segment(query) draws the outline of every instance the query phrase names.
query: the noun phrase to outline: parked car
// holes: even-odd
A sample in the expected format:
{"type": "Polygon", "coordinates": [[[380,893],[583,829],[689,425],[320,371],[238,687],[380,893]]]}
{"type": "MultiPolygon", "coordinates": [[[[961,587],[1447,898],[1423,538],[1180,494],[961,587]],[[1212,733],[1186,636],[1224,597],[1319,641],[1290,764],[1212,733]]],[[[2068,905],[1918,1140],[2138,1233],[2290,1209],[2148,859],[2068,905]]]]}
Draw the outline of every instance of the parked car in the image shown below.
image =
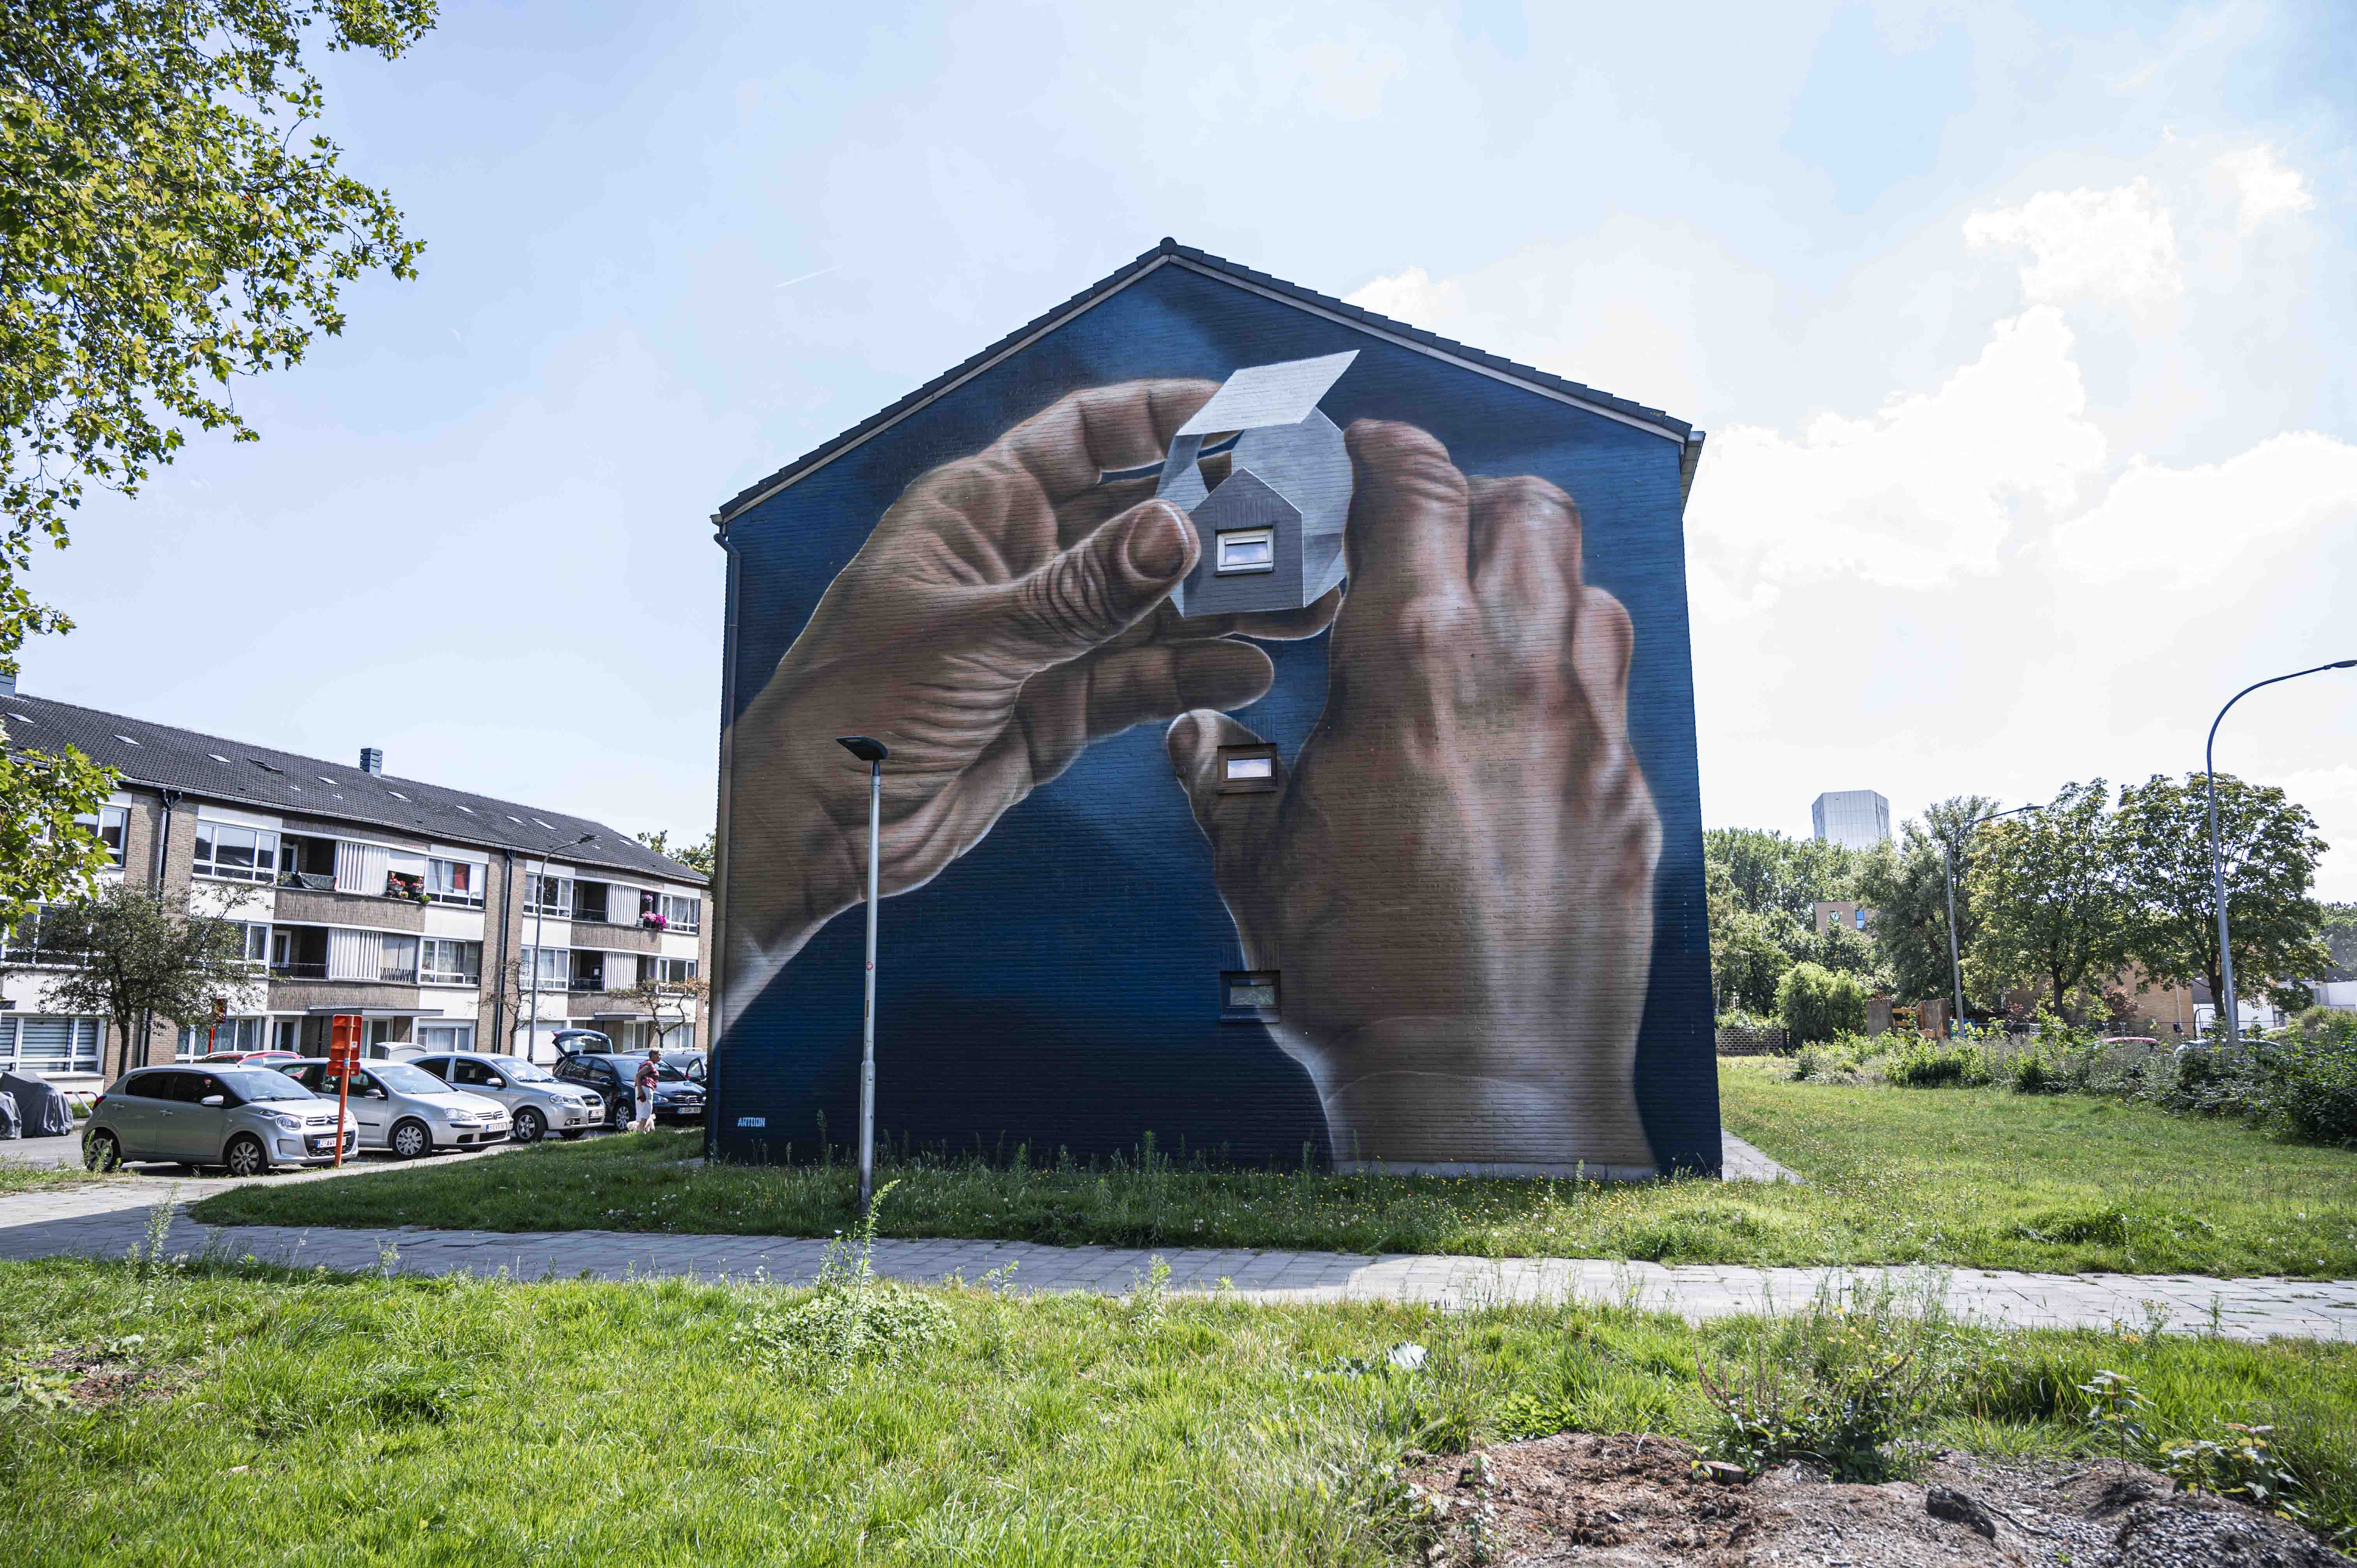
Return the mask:
{"type": "Polygon", "coordinates": [[[607,1122],[604,1100],[595,1092],[563,1083],[543,1068],[516,1057],[457,1053],[419,1057],[413,1065],[468,1093],[500,1102],[510,1112],[512,1139],[520,1144],[536,1143],[552,1131],[569,1141],[607,1122]]]}
{"type": "Polygon", "coordinates": [[[676,1068],[690,1080],[699,1084],[705,1084],[707,1079],[707,1059],[704,1052],[688,1050],[666,1050],[661,1055],[664,1066],[676,1068]]]}
{"type": "MultiPolygon", "coordinates": [[[[605,1102],[610,1124],[620,1128],[636,1117],[635,1076],[644,1055],[575,1053],[561,1059],[554,1070],[558,1079],[597,1093],[605,1102]]],[[[701,1121],[705,1112],[705,1090],[702,1082],[690,1079],[685,1072],[666,1063],[661,1066],[653,1108],[656,1121],[701,1121]]]]}
{"type": "MultiPolygon", "coordinates": [[[[371,1061],[352,1072],[347,1102],[359,1123],[361,1146],[385,1148],[402,1159],[414,1158],[440,1148],[475,1147],[507,1141],[511,1122],[507,1108],[496,1101],[464,1092],[407,1062],[371,1061]]],[[[312,1091],[333,1101],[339,1094],[339,1078],[328,1060],[313,1058],[283,1067],[278,1070],[312,1091]]]]}
{"type": "MultiPolygon", "coordinates": [[[[238,1176],[259,1175],[278,1165],[319,1165],[337,1155],[338,1122],[335,1104],[322,1101],[307,1085],[267,1069],[233,1066],[212,1068],[193,1065],[135,1069],[119,1079],[95,1101],[84,1132],[84,1164],[93,1171],[109,1170],[126,1161],[173,1161],[198,1166],[218,1165],[238,1176]]],[[[349,1114],[342,1121],[341,1144],[347,1155],[356,1149],[360,1122],[349,1114]]]]}
{"type": "Polygon", "coordinates": [[[274,1067],[303,1059],[299,1052],[284,1050],[264,1049],[249,1051],[218,1051],[195,1058],[203,1065],[248,1065],[264,1067],[274,1067]]]}

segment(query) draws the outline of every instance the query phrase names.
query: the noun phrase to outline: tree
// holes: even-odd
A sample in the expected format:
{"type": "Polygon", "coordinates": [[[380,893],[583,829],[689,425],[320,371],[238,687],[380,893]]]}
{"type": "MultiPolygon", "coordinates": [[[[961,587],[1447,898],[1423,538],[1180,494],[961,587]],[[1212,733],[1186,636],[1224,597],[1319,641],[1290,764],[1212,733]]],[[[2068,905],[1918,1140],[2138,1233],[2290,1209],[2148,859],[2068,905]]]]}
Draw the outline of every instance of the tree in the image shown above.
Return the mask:
{"type": "Polygon", "coordinates": [[[1973,841],[1976,854],[1965,882],[1979,921],[1967,966],[1977,983],[1996,990],[2037,982],[2050,985],[2055,1011],[2069,1019],[2083,1010],[2075,1000],[2083,986],[2107,981],[2126,959],[2129,906],[2115,875],[2116,838],[2107,811],[2108,786],[2100,778],[2083,785],[2068,783],[2049,804],[2029,814],[1984,823],[1973,841]]]}
{"type": "Polygon", "coordinates": [[[43,912],[43,944],[79,955],[78,965],[48,980],[48,1004],[61,1011],[102,1016],[113,1024],[123,1044],[122,1071],[135,1065],[133,1044],[144,1015],[161,1015],[184,1027],[198,1027],[215,1015],[217,998],[235,1012],[254,1003],[263,986],[262,972],[244,958],[244,928],[235,921],[183,914],[155,890],[115,880],[43,912]]]}
{"type": "Polygon", "coordinates": [[[1706,862],[1725,866],[1738,908],[1760,915],[1781,913],[1804,925],[1812,919],[1813,902],[1847,897],[1856,868],[1857,853],[1836,843],[1789,839],[1779,832],[1737,828],[1708,829],[1705,835],[1706,862]]]}
{"type": "Polygon", "coordinates": [[[87,826],[76,819],[95,813],[113,787],[115,775],[70,746],[61,756],[9,750],[5,725],[0,723],[0,928],[15,924],[36,906],[83,889],[110,864],[105,848],[87,826]]]}
{"type": "Polygon", "coordinates": [[[2320,977],[2334,982],[2357,981],[2357,904],[2329,903],[2321,906],[2321,935],[2328,947],[2330,962],[2320,977]]]}
{"type": "MultiPolygon", "coordinates": [[[[339,287],[373,268],[413,278],[422,244],[405,237],[389,198],[339,171],[339,149],[326,136],[301,133],[325,112],[325,95],[302,52],[315,27],[328,51],[365,48],[394,59],[433,25],[434,0],[20,0],[0,9],[0,674],[13,674],[27,637],[71,630],[71,620],[34,600],[23,584],[37,534],[60,548],[88,484],[131,495],[154,467],[171,462],[190,426],[256,439],[231,397],[231,378],[298,364],[316,332],[340,333],[339,287]]],[[[48,773],[20,777],[5,805],[38,821],[86,809],[86,778],[63,759],[48,773]]]]}
{"type": "Polygon", "coordinates": [[[1765,1015],[1774,1012],[1778,982],[1793,962],[1789,945],[1781,937],[1777,920],[1736,908],[1723,917],[1715,915],[1712,923],[1712,972],[1718,1007],[1765,1015]]]}
{"type": "Polygon", "coordinates": [[[1881,845],[1859,856],[1855,884],[1857,901],[1875,909],[1871,930],[1883,969],[1889,974],[1894,993],[1908,1002],[1951,996],[1953,978],[1950,961],[1948,884],[1942,854],[1943,844],[1954,860],[1957,952],[1970,951],[1979,929],[1967,879],[1974,857],[1974,824],[1999,804],[1988,797],[1963,794],[1928,807],[1923,817],[1904,822],[1900,843],[1881,845]]]}
{"type": "Polygon", "coordinates": [[[698,977],[683,980],[641,982],[622,993],[648,1009],[658,1048],[663,1048],[670,1034],[694,1022],[699,1004],[706,994],[706,983],[698,977]]]}
{"type": "MultiPolygon", "coordinates": [[[[2302,982],[2316,979],[2334,960],[2321,935],[2322,911],[2309,895],[2318,862],[2328,846],[2315,835],[2315,820],[2276,787],[2251,785],[2228,775],[2216,779],[2221,857],[2224,868],[2234,968],[2240,985],[2251,993],[2270,982],[2279,1005],[2298,1009],[2312,999],[2302,982]]],[[[2158,774],[2143,785],[2123,788],[2117,824],[2122,883],[2133,908],[2128,952],[2154,981],[2166,983],[2206,983],[2214,999],[2224,994],[2204,775],[2189,772],[2182,784],[2158,774]]]]}
{"type": "Polygon", "coordinates": [[[637,834],[638,840],[658,854],[671,857],[709,877],[715,874],[716,832],[709,832],[699,843],[676,849],[670,847],[667,830],[655,830],[637,834]]]}
{"type": "Polygon", "coordinates": [[[1835,973],[1814,963],[1795,964],[1779,982],[1777,1007],[1792,1045],[1831,1040],[1842,1033],[1862,1033],[1867,1026],[1867,988],[1856,975],[1835,973]]]}

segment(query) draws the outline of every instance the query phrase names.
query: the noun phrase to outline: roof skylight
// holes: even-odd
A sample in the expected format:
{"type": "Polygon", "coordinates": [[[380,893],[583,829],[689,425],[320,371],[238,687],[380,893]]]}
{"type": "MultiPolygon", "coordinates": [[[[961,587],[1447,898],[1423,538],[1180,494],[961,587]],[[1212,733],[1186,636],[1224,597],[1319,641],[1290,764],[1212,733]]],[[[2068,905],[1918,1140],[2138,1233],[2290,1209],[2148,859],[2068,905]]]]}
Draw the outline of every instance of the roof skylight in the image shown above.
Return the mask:
{"type": "Polygon", "coordinates": [[[113,737],[134,746],[138,746],[142,744],[132,737],[117,733],[113,737]]]}
{"type": "Polygon", "coordinates": [[[388,789],[388,793],[395,799],[407,802],[410,798],[399,791],[388,789]]]}
{"type": "Polygon", "coordinates": [[[470,816],[476,814],[471,808],[460,804],[456,808],[470,816]]]}
{"type": "Polygon", "coordinates": [[[229,758],[219,754],[207,752],[207,754],[211,759],[223,764],[229,763],[229,758]]]}

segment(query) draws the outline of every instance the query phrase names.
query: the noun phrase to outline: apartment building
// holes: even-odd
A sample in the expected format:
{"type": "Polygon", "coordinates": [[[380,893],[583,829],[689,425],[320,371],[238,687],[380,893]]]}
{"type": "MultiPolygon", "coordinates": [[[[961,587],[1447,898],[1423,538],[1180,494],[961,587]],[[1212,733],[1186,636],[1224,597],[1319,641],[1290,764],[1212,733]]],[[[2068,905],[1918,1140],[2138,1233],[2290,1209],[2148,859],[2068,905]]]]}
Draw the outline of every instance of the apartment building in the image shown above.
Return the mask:
{"type": "Polygon", "coordinates": [[[7,932],[0,977],[0,1068],[27,1067],[70,1086],[212,1049],[280,1047],[322,1054],[333,1015],[361,1015],[373,1055],[402,1047],[505,1050],[553,1061],[559,1030],[594,1028],[625,1049],[650,1044],[657,1020],[635,988],[651,981],[682,988],[661,1001],[668,1048],[701,1048],[709,1035],[705,1007],[688,984],[708,972],[712,918],[706,877],[605,824],[386,774],[374,747],[349,767],[31,696],[0,685],[0,710],[12,748],[57,751],[70,745],[119,772],[117,789],[86,824],[105,843],[118,875],[186,899],[190,911],[242,922],[255,980],[210,1031],[154,1019],[127,1052],[102,1019],[70,1016],[45,1004],[50,976],[75,958],[43,947],[38,911],[7,932]]]}

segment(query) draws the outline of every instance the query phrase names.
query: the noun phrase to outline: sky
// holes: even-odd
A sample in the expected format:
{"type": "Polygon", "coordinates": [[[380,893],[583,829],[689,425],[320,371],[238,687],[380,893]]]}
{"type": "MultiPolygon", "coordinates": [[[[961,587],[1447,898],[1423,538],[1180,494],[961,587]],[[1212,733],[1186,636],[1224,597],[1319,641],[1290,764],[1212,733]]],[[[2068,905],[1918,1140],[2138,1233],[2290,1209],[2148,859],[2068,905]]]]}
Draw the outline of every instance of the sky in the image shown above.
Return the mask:
{"type": "MultiPolygon", "coordinates": [[[[2194,770],[2217,707],[2250,681],[2357,653],[2357,11],[2335,4],[1682,5],[1294,4],[597,6],[447,1],[437,29],[401,60],[328,57],[328,121],[350,172],[390,191],[427,248],[417,281],[370,278],[348,290],[346,332],[236,393],[261,442],[199,435],[134,499],[97,496],[29,582],[80,628],[26,650],[25,691],[342,760],[379,745],[389,771],[695,838],[714,819],[723,563],[707,518],[721,501],[1168,236],[1669,412],[1710,432],[1686,516],[1705,821],[1804,833],[1821,789],[1878,789],[1900,819],[1960,791],[2038,801],[2066,781],[2194,770]]],[[[2242,702],[2218,734],[2220,768],[2288,789],[2330,840],[2319,893],[2357,900],[2357,671],[2274,686],[2242,702]]]]}

